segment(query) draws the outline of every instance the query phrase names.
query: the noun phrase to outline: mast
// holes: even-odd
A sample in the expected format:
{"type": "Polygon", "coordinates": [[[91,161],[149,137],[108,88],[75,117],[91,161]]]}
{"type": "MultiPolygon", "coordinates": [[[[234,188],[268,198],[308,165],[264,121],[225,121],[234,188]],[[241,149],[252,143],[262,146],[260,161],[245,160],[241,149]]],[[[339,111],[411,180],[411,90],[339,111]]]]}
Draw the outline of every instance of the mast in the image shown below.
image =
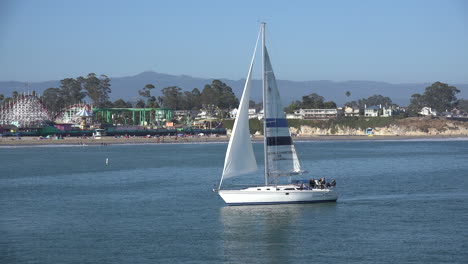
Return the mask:
{"type": "Polygon", "coordinates": [[[262,76],[263,82],[262,86],[263,90],[263,113],[264,111],[263,120],[264,147],[264,169],[265,181],[265,185],[268,185],[268,166],[267,145],[267,140],[266,115],[267,111],[266,94],[267,85],[266,82],[265,61],[265,53],[266,49],[265,38],[265,22],[261,22],[262,42],[262,76]]]}

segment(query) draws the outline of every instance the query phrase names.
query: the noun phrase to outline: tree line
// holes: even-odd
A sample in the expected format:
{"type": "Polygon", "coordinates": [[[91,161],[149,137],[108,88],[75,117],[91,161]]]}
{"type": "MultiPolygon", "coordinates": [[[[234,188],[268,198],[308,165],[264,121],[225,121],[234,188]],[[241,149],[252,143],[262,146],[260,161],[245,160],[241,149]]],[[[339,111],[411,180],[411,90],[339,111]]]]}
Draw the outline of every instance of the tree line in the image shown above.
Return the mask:
{"type": "MultiPolygon", "coordinates": [[[[468,112],[468,100],[462,99],[458,99],[457,94],[461,92],[456,87],[440,82],[436,82],[425,88],[425,91],[422,95],[417,93],[412,95],[408,109],[408,115],[416,117],[423,107],[429,107],[438,111],[439,112],[449,111],[455,108],[468,112]]],[[[336,104],[332,101],[325,101],[325,98],[315,93],[302,97],[302,101],[294,101],[284,109],[287,113],[291,113],[298,109],[305,108],[321,109],[330,108],[336,108],[336,104]]],[[[393,107],[399,106],[392,102],[391,98],[380,95],[372,95],[367,98],[364,98],[354,101],[347,102],[343,105],[361,109],[372,106],[393,107]]],[[[348,97],[352,94],[348,91],[344,94],[348,97]]]]}
{"type": "MultiPolygon", "coordinates": [[[[121,99],[111,102],[108,97],[111,92],[110,79],[105,75],[98,76],[94,73],[90,73],[85,77],[67,78],[60,81],[60,86],[46,89],[41,97],[42,103],[52,112],[58,112],[68,106],[82,102],[86,98],[91,100],[95,107],[136,108],[168,108],[174,110],[198,110],[207,105],[220,109],[227,110],[237,107],[239,102],[231,87],[219,80],[213,80],[211,84],[206,84],[202,90],[195,88],[190,91],[183,91],[180,87],[174,86],[162,88],[159,96],[155,96],[153,92],[156,87],[152,84],[147,84],[141,89],[137,91],[139,98],[135,103],[121,99]]],[[[461,92],[456,87],[440,82],[436,82],[426,88],[423,94],[412,94],[408,108],[408,114],[414,116],[425,106],[430,107],[440,112],[457,108],[468,112],[468,100],[458,99],[457,94],[461,92]]],[[[336,108],[337,104],[332,101],[326,101],[324,97],[314,93],[302,97],[302,100],[293,101],[284,109],[288,114],[300,109],[325,109],[336,108]]],[[[387,107],[396,106],[389,97],[378,95],[372,95],[367,98],[346,102],[345,106],[362,109],[366,107],[381,105],[387,107]]],[[[6,97],[0,93],[0,103],[6,103],[22,95],[15,91],[12,97],[6,97]]],[[[262,109],[262,103],[257,103],[251,100],[249,106],[258,110],[262,109]]],[[[352,94],[348,91],[344,94],[348,97],[352,94]]]]}
{"type": "Polygon", "coordinates": [[[237,107],[239,103],[239,101],[232,90],[232,88],[226,84],[218,80],[213,80],[211,84],[206,84],[201,92],[198,88],[195,88],[191,91],[182,92],[182,88],[175,86],[168,87],[161,90],[162,95],[157,98],[157,100],[160,106],[174,110],[198,110],[203,108],[203,105],[213,105],[220,109],[229,109],[237,107]]]}
{"type": "Polygon", "coordinates": [[[161,89],[161,95],[157,97],[152,94],[152,90],[156,87],[152,84],[148,84],[142,89],[137,91],[140,98],[133,105],[131,102],[120,99],[114,102],[113,107],[126,107],[147,108],[158,108],[160,107],[175,110],[197,110],[202,109],[204,105],[212,105],[219,109],[230,109],[236,107],[239,103],[239,101],[232,90],[232,88],[219,80],[213,80],[211,84],[206,84],[201,92],[198,88],[191,89],[193,91],[182,91],[182,88],[176,86],[172,86],[161,89]]]}
{"type": "MultiPolygon", "coordinates": [[[[110,101],[109,96],[111,89],[110,79],[105,75],[97,75],[94,73],[89,73],[86,77],[66,78],[60,81],[60,86],[47,88],[40,98],[47,109],[51,112],[56,113],[68,106],[84,102],[85,99],[91,100],[94,106],[98,108],[157,108],[162,107],[174,110],[199,110],[205,105],[211,105],[220,109],[230,109],[238,106],[239,101],[232,90],[232,88],[219,80],[213,80],[211,84],[206,84],[202,90],[195,88],[191,91],[183,91],[180,87],[174,86],[163,88],[160,96],[155,96],[153,92],[156,87],[152,84],[147,84],[141,89],[137,91],[138,99],[134,102],[122,99],[118,99],[114,102],[110,101]]],[[[0,105],[23,96],[14,90],[11,97],[6,97],[0,93],[0,105]]],[[[32,95],[36,95],[35,90],[32,95]]]]}

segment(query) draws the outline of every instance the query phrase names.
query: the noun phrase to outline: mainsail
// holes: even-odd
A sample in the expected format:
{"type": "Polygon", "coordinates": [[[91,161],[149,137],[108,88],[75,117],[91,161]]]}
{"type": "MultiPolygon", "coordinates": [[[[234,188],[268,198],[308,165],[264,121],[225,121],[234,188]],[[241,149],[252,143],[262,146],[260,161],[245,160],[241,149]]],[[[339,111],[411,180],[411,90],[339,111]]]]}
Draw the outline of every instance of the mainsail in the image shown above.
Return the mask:
{"type": "Polygon", "coordinates": [[[257,171],[257,165],[251,141],[249,126],[249,106],[250,94],[251,78],[255,56],[258,43],[258,37],[254,52],[247,77],[242,97],[241,98],[235,122],[233,128],[226,155],[222,177],[220,184],[220,187],[223,179],[230,177],[252,172],[257,171]]]}
{"type": "Polygon", "coordinates": [[[265,120],[266,154],[267,159],[266,166],[266,173],[267,177],[289,176],[301,173],[300,165],[290,134],[287,121],[285,117],[275,77],[266,46],[264,46],[264,70],[265,86],[264,97],[265,103],[264,116],[265,120]]]}

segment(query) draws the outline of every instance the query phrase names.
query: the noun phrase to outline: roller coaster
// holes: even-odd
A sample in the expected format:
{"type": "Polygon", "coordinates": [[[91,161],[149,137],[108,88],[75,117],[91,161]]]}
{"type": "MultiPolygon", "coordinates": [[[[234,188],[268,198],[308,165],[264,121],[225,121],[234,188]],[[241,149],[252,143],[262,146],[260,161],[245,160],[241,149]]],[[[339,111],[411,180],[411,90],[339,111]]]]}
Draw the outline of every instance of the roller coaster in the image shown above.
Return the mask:
{"type": "Polygon", "coordinates": [[[44,122],[51,121],[52,118],[50,113],[39,98],[34,95],[21,95],[12,100],[0,106],[0,125],[14,125],[18,127],[35,127],[42,126],[44,122]]]}
{"type": "Polygon", "coordinates": [[[75,104],[64,108],[52,118],[52,121],[56,122],[65,123],[70,123],[77,124],[81,122],[82,118],[78,114],[81,110],[86,109],[90,109],[91,107],[90,105],[81,103],[82,104],[75,104]]]}

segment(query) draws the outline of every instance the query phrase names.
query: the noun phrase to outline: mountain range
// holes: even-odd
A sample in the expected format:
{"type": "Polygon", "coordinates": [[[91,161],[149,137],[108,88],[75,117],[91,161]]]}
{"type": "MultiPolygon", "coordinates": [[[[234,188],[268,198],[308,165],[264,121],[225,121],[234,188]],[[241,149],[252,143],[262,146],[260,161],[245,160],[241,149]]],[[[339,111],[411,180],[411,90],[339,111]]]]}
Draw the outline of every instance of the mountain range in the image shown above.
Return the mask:
{"type": "MultiPolygon", "coordinates": [[[[377,94],[390,97],[394,103],[404,106],[408,105],[411,95],[415,93],[424,93],[425,88],[431,85],[431,83],[407,83],[395,84],[383,82],[369,81],[333,81],[325,80],[303,81],[278,80],[278,84],[283,100],[284,106],[295,100],[301,100],[302,96],[307,95],[312,93],[316,93],[324,97],[326,101],[333,101],[340,105],[346,102],[368,97],[377,94]],[[349,98],[345,95],[348,90],[351,94],[349,98]]],[[[110,96],[113,101],[121,98],[127,101],[135,101],[139,99],[138,90],[142,89],[145,85],[150,83],[156,86],[152,95],[160,96],[160,89],[171,86],[178,86],[184,91],[190,91],[194,88],[198,88],[201,92],[205,85],[211,83],[213,79],[200,78],[183,75],[171,75],[148,71],[133,76],[123,77],[111,77],[111,86],[112,92],[110,96]]],[[[13,91],[23,92],[32,91],[42,94],[45,89],[52,87],[59,87],[60,81],[55,79],[54,81],[37,82],[29,83],[28,87],[25,82],[13,81],[0,81],[0,94],[4,94],[6,97],[11,95],[13,91]]],[[[244,85],[245,79],[238,80],[218,79],[231,87],[239,99],[244,85]]],[[[262,101],[261,80],[253,80],[251,97],[254,101],[258,102],[262,101]]],[[[468,84],[448,84],[455,86],[461,91],[457,96],[459,98],[468,98],[468,84]]]]}

